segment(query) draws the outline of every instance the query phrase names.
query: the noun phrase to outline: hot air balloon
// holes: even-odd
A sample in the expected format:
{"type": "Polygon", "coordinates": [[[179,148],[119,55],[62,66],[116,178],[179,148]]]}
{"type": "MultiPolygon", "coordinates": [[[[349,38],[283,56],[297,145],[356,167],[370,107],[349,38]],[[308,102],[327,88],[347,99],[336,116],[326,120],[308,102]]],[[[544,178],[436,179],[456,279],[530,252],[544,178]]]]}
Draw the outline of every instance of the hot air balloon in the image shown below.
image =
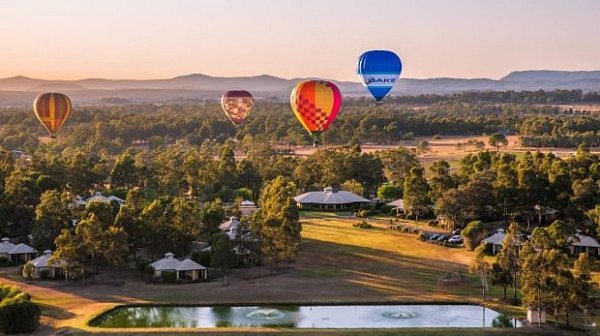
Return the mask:
{"type": "Polygon", "coordinates": [[[290,101],[296,117],[308,132],[312,134],[315,139],[315,145],[318,134],[328,129],[332,122],[334,121],[342,103],[342,96],[337,86],[331,82],[318,80],[307,80],[299,83],[292,91],[290,101]]]}
{"type": "Polygon", "coordinates": [[[221,99],[221,104],[222,108],[228,117],[234,125],[238,126],[242,124],[245,120],[249,114],[252,109],[254,104],[254,100],[252,94],[247,91],[237,90],[235,91],[228,91],[224,93],[221,99]]]}
{"type": "Polygon", "coordinates": [[[70,99],[65,95],[60,93],[44,93],[36,97],[33,104],[34,112],[37,118],[45,129],[49,132],[51,137],[54,138],[56,133],[58,132],[67,119],[71,111],[71,107],[72,107],[70,99]]]}
{"type": "Polygon", "coordinates": [[[393,52],[385,50],[372,50],[364,53],[358,58],[357,73],[362,79],[363,83],[371,93],[378,103],[390,92],[398,78],[402,70],[402,64],[400,58],[393,52]]]}

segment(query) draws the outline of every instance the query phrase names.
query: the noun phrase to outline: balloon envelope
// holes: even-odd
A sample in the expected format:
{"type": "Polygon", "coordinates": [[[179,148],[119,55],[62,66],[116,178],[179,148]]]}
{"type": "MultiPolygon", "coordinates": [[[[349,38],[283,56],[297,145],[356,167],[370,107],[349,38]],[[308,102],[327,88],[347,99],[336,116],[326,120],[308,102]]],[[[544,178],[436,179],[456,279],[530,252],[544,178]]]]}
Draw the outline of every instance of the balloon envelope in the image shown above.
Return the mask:
{"type": "Polygon", "coordinates": [[[401,73],[402,69],[402,64],[400,58],[393,52],[385,50],[373,50],[363,53],[359,58],[357,68],[357,72],[362,79],[363,83],[368,89],[376,100],[380,101],[390,92],[401,73]]]}
{"type": "Polygon", "coordinates": [[[332,122],[334,121],[342,103],[342,96],[337,86],[331,82],[316,80],[309,80],[298,83],[292,92],[290,100],[296,117],[304,127],[308,131],[312,134],[317,134],[328,129],[332,122]]]}
{"type": "Polygon", "coordinates": [[[51,136],[58,132],[67,119],[70,114],[72,105],[70,100],[66,95],[59,93],[44,93],[36,97],[33,105],[35,114],[37,118],[43,126],[51,135],[51,136]]]}
{"type": "Polygon", "coordinates": [[[234,125],[238,126],[242,124],[245,120],[249,114],[252,109],[254,104],[254,100],[252,94],[247,91],[239,90],[234,91],[228,91],[224,93],[221,99],[221,104],[222,108],[228,117],[234,125]]]}

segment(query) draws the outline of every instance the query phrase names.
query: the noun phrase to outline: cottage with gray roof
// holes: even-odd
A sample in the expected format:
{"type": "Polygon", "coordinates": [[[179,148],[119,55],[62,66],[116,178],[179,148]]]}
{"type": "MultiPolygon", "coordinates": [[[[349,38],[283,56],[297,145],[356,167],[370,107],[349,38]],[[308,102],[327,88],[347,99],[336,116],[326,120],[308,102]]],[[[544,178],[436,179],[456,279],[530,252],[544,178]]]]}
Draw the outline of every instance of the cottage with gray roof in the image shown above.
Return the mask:
{"type": "Polygon", "coordinates": [[[163,277],[163,272],[174,272],[177,280],[190,280],[195,281],[201,279],[207,279],[207,268],[190,259],[185,259],[181,261],[175,258],[174,253],[168,252],[165,257],[150,264],[154,271],[154,277],[159,278],[163,277]]]}
{"type": "Polygon", "coordinates": [[[294,198],[300,208],[332,209],[333,210],[354,208],[369,205],[371,201],[348,191],[337,191],[330,187],[326,187],[323,191],[313,191],[302,194],[295,197],[294,198]]]}

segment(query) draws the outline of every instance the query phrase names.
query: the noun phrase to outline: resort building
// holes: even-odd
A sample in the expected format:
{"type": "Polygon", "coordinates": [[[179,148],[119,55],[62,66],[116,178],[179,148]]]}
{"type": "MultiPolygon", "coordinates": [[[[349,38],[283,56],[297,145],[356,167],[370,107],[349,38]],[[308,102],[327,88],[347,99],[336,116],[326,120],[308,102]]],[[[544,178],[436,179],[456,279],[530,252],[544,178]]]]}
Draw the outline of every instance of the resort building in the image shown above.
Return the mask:
{"type": "MultiPolygon", "coordinates": [[[[585,252],[592,256],[596,257],[600,256],[600,243],[594,238],[580,233],[576,233],[571,240],[571,253],[575,255],[585,252]]],[[[482,240],[481,244],[490,244],[492,248],[492,253],[495,254],[500,252],[505,235],[504,229],[498,229],[496,233],[482,240]]]]}
{"type": "Polygon", "coordinates": [[[150,264],[153,269],[155,278],[163,278],[165,273],[175,273],[175,280],[189,280],[194,281],[207,279],[207,268],[190,259],[185,259],[181,261],[175,258],[174,254],[168,251],[163,258],[150,264]]]}
{"type": "Polygon", "coordinates": [[[125,200],[113,195],[108,196],[104,196],[101,192],[96,192],[94,195],[86,199],[80,196],[77,196],[77,197],[73,203],[74,206],[85,206],[90,203],[94,202],[98,202],[109,203],[114,201],[118,203],[119,205],[123,205],[125,202],[125,200]]]}
{"type": "Polygon", "coordinates": [[[238,236],[241,223],[240,222],[237,217],[233,216],[229,218],[229,220],[219,225],[219,229],[223,232],[232,240],[236,239],[238,236]]]}
{"type": "Polygon", "coordinates": [[[388,206],[392,207],[392,211],[393,209],[396,213],[396,215],[402,214],[406,213],[405,212],[404,202],[403,199],[398,199],[391,202],[387,203],[388,206]]]}
{"type": "Polygon", "coordinates": [[[29,274],[23,276],[29,277],[33,279],[46,278],[54,278],[62,274],[62,270],[57,262],[50,262],[50,258],[52,257],[52,250],[45,250],[43,255],[36,258],[26,263],[32,266],[29,274]]]}
{"type": "Polygon", "coordinates": [[[18,263],[30,261],[34,257],[37,252],[34,248],[22,243],[16,245],[10,242],[10,238],[5,237],[0,240],[0,258],[4,258],[18,263]]]}
{"type": "Polygon", "coordinates": [[[337,191],[330,187],[326,187],[323,191],[313,191],[302,194],[295,197],[294,198],[299,208],[306,209],[344,210],[368,206],[371,202],[367,199],[347,191],[337,191]]]}

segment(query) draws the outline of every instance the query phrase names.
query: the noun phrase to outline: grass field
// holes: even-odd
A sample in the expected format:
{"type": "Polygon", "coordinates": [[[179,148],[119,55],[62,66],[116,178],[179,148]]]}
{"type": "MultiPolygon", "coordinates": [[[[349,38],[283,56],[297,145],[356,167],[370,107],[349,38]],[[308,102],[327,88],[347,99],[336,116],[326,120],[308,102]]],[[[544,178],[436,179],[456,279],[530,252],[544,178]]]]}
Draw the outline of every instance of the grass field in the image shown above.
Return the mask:
{"type": "MultiPolygon", "coordinates": [[[[418,241],[414,235],[386,230],[383,225],[368,229],[359,229],[352,226],[354,221],[342,218],[322,218],[324,214],[314,213],[308,218],[303,218],[303,243],[299,257],[288,272],[271,276],[264,268],[261,274],[246,270],[236,270],[231,286],[222,286],[219,280],[206,283],[175,285],[145,284],[135,272],[124,275],[125,285],[118,287],[112,286],[102,275],[83,288],[78,283],[65,287],[61,281],[24,282],[13,270],[1,269],[0,281],[18,285],[33,296],[34,300],[44,306],[43,326],[38,334],[52,334],[59,328],[67,334],[112,334],[126,331],[130,334],[169,334],[168,330],[139,330],[103,330],[86,326],[87,321],[93,316],[118,304],[143,302],[211,304],[219,303],[304,303],[413,302],[481,302],[478,280],[470,279],[461,283],[449,284],[441,280],[449,273],[464,272],[473,254],[463,249],[451,249],[418,241]]],[[[466,329],[411,329],[407,330],[368,330],[369,335],[500,335],[500,330],[466,329]]],[[[336,335],[364,335],[367,331],[311,330],[244,330],[218,329],[219,334],[336,335]]],[[[522,308],[510,306],[499,299],[501,288],[492,288],[491,298],[485,303],[490,307],[505,312],[518,315],[523,313],[522,308]]],[[[542,333],[536,328],[525,328],[518,333],[549,334],[547,329],[542,333]]]]}

